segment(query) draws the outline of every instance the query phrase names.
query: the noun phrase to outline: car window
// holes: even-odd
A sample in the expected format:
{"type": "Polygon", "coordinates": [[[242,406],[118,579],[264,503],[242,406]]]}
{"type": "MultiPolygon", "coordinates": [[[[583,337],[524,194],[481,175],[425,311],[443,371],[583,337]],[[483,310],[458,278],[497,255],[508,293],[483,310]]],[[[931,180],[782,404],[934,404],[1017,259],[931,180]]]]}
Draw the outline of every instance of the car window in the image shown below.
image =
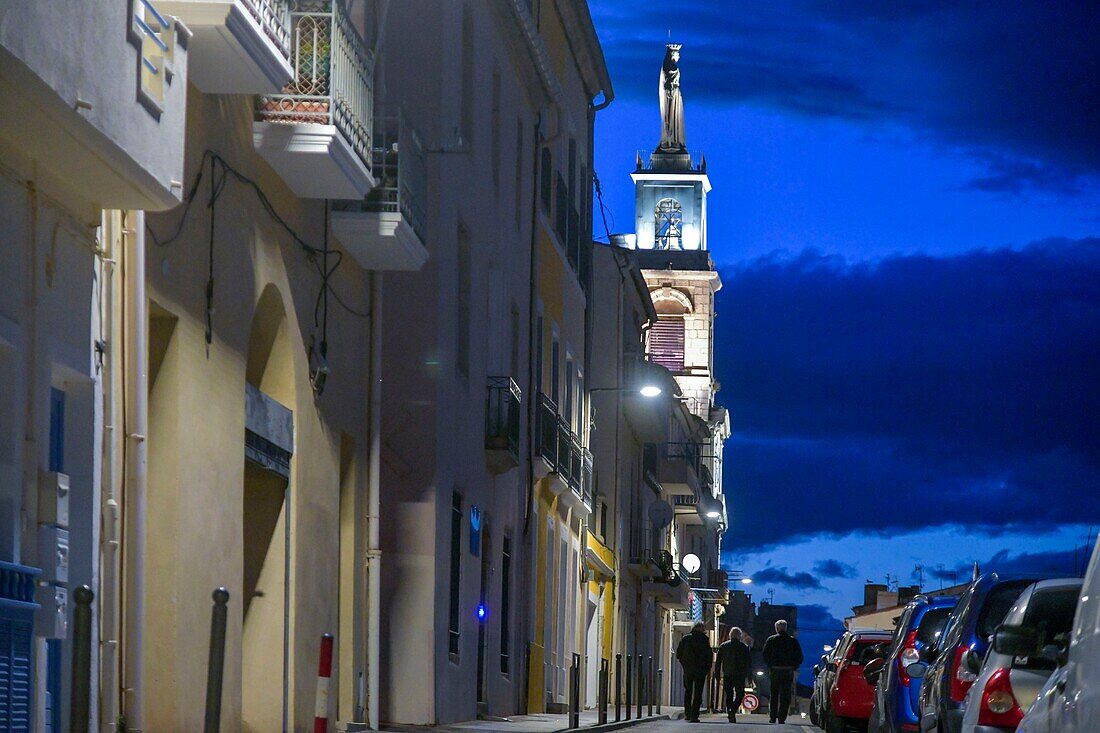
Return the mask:
{"type": "Polygon", "coordinates": [[[1003,621],[1008,612],[1021,594],[1034,581],[1018,581],[1000,585],[991,591],[982,607],[975,628],[976,635],[980,639],[987,639],[1003,621]]]}
{"type": "Polygon", "coordinates": [[[852,644],[850,653],[845,657],[860,664],[865,664],[875,658],[875,647],[887,639],[872,639],[861,639],[852,644]]]}
{"type": "MultiPolygon", "coordinates": [[[[1078,597],[1079,589],[1075,587],[1038,591],[1030,598],[1022,624],[1037,630],[1037,649],[1040,650],[1049,645],[1065,648],[1072,625],[1078,597]]],[[[1028,657],[1018,658],[1014,666],[1018,668],[1052,670],[1057,666],[1051,658],[1038,654],[1028,657]]]]}
{"type": "Polygon", "coordinates": [[[910,606],[905,609],[902,615],[899,619],[893,636],[891,640],[888,655],[891,656],[899,649],[908,633],[910,621],[914,613],[914,608],[910,606]]]}
{"type": "Polygon", "coordinates": [[[968,612],[975,593],[972,585],[961,597],[959,602],[949,617],[940,636],[944,643],[937,642],[937,650],[951,646],[958,644],[959,631],[961,620],[965,618],[968,612]]]}
{"type": "Polygon", "coordinates": [[[918,625],[916,641],[921,645],[934,645],[942,632],[953,610],[951,607],[928,609],[918,625]]]}

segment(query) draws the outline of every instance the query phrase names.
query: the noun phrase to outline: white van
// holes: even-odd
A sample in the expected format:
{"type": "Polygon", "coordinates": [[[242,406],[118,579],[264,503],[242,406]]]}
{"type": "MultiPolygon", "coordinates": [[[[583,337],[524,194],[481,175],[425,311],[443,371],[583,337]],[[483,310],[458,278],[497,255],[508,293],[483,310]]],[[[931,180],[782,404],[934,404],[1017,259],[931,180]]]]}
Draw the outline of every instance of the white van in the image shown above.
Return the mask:
{"type": "Polygon", "coordinates": [[[1083,584],[1074,622],[1070,644],[1063,663],[1050,677],[1017,729],[1021,733],[1097,733],[1100,729],[1100,539],[1098,539],[1083,584]]]}

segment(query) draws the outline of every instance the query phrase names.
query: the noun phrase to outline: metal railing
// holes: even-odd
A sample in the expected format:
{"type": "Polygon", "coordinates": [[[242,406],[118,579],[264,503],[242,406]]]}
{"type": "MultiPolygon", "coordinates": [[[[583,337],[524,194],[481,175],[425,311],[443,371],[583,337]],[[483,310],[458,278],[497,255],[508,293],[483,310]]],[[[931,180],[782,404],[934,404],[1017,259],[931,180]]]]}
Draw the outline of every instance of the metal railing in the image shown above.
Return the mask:
{"type": "Polygon", "coordinates": [[[665,451],[664,458],[667,460],[680,460],[684,461],[694,469],[697,475],[700,469],[699,456],[699,444],[694,442],[670,442],[665,445],[665,451]]]}
{"type": "Polygon", "coordinates": [[[518,459],[520,430],[520,416],[522,393],[517,383],[511,377],[488,377],[486,417],[485,448],[491,450],[506,450],[518,459]]]}
{"type": "Polygon", "coordinates": [[[372,152],[373,171],[379,183],[368,195],[363,206],[365,211],[401,213],[418,237],[424,239],[426,187],[427,183],[426,164],[422,144],[414,129],[398,114],[376,118],[374,125],[375,142],[372,152]]]}
{"type": "Polygon", "coordinates": [[[592,458],[590,451],[583,445],[580,437],[572,430],[568,421],[558,413],[558,407],[548,396],[540,392],[537,399],[536,430],[536,453],[543,458],[549,467],[560,476],[574,493],[581,498],[587,506],[591,509],[594,496],[592,458]]]}
{"type": "Polygon", "coordinates": [[[264,32],[286,57],[290,58],[290,0],[244,0],[244,4],[264,32]]]}
{"type": "Polygon", "coordinates": [[[350,20],[344,0],[298,0],[291,12],[291,62],[295,76],[280,94],[258,96],[257,101],[256,120],[289,124],[334,124],[369,170],[372,166],[374,63],[371,53],[350,20]]]}

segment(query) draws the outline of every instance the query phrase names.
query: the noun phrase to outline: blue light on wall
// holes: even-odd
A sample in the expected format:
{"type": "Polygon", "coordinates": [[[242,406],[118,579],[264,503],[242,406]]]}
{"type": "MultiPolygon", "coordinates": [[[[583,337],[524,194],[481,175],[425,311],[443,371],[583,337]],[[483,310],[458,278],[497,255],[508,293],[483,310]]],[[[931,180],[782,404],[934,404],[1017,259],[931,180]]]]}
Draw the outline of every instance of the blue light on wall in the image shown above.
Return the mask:
{"type": "Polygon", "coordinates": [[[487,607],[485,603],[479,603],[476,610],[477,618],[479,622],[483,622],[486,620],[488,612],[487,607]]]}

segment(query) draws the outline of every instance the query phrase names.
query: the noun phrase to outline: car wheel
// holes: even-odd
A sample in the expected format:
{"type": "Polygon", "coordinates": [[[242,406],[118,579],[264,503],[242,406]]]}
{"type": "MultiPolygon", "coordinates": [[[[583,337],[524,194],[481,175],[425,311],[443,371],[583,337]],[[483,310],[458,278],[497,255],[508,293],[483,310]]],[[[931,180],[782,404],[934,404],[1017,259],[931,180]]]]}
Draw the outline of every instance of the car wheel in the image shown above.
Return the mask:
{"type": "Polygon", "coordinates": [[[816,727],[819,723],[820,717],[819,718],[818,710],[816,705],[811,704],[809,707],[809,718],[812,724],[816,727]]]}

